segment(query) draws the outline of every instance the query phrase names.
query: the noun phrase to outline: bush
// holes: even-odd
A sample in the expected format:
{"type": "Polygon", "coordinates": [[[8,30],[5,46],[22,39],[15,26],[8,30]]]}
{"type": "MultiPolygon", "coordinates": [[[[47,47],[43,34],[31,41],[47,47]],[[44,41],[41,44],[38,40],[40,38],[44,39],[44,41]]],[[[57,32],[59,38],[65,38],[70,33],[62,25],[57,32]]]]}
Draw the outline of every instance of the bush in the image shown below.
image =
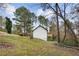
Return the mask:
{"type": "Polygon", "coordinates": [[[4,29],[0,29],[0,31],[5,32],[7,31],[4,29]]]}
{"type": "Polygon", "coordinates": [[[72,39],[67,39],[64,41],[64,45],[71,46],[77,46],[77,43],[72,39]]]}
{"type": "Polygon", "coordinates": [[[48,36],[47,41],[52,41],[52,37],[50,36],[48,36]]]}
{"type": "Polygon", "coordinates": [[[56,37],[54,36],[48,36],[48,39],[46,40],[51,41],[55,41],[56,39],[56,37]]]}

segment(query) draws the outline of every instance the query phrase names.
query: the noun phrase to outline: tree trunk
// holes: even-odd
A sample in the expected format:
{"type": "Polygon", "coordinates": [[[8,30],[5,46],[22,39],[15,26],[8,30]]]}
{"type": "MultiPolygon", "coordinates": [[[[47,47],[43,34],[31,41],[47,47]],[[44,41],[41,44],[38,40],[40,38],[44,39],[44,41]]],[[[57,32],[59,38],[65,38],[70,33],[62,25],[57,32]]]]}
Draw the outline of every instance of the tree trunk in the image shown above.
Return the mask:
{"type": "Polygon", "coordinates": [[[58,4],[56,2],[56,8],[57,14],[56,15],[57,23],[57,27],[58,39],[58,43],[60,43],[60,36],[59,25],[58,14],[58,4]]]}
{"type": "MultiPolygon", "coordinates": [[[[64,31],[65,35],[64,33],[64,37],[62,41],[63,43],[66,37],[66,23],[64,21],[64,31]]],[[[65,3],[64,4],[64,18],[66,21],[66,15],[65,17],[66,14],[66,10],[65,12],[66,8],[65,3]]]]}
{"type": "Polygon", "coordinates": [[[25,21],[24,23],[24,31],[23,35],[25,36],[26,32],[25,21]]]}
{"type": "Polygon", "coordinates": [[[65,35],[64,33],[64,37],[62,41],[63,42],[64,42],[66,38],[66,24],[64,24],[64,31],[65,35]]]}

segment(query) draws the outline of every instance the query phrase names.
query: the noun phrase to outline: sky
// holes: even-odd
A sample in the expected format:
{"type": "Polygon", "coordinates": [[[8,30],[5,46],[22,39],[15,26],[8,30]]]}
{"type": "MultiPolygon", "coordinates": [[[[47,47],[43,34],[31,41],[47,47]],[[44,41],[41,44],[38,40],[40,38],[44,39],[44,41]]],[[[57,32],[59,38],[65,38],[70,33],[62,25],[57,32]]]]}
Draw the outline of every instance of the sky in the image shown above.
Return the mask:
{"type": "Polygon", "coordinates": [[[7,16],[11,18],[15,17],[14,16],[13,11],[14,13],[16,9],[22,6],[26,7],[28,9],[32,12],[36,12],[39,7],[37,7],[33,4],[26,4],[20,3],[22,4],[19,3],[15,4],[17,3],[14,3],[10,4],[4,4],[8,6],[6,7],[4,11],[4,9],[0,9],[0,13],[1,11],[0,15],[7,16]]]}
{"type": "MultiPolygon", "coordinates": [[[[34,3],[10,3],[10,4],[8,4],[6,3],[6,4],[4,4],[4,7],[6,7],[5,9],[3,8],[0,9],[0,16],[4,16],[5,18],[6,16],[9,17],[12,21],[14,25],[16,23],[12,20],[12,18],[15,18],[14,13],[16,11],[16,9],[23,6],[26,7],[28,10],[30,10],[30,12],[34,12],[36,14],[36,16],[43,15],[43,16],[48,15],[48,16],[46,16],[46,18],[50,18],[52,15],[48,15],[49,14],[53,12],[50,10],[43,11],[40,5],[39,5],[39,3],[34,4],[34,3]],[[6,6],[7,6],[7,7],[6,6]]],[[[37,25],[38,27],[39,23],[36,24],[34,25],[37,25]]]]}
{"type": "MultiPolygon", "coordinates": [[[[4,9],[0,9],[0,15],[5,16],[7,16],[11,18],[14,18],[14,14],[13,11],[14,13],[16,9],[22,6],[26,7],[26,8],[32,12],[33,12],[37,15],[36,16],[42,15],[46,15],[50,13],[51,13],[53,12],[49,10],[43,11],[40,5],[36,3],[37,4],[31,3],[14,3],[10,4],[4,4],[8,6],[6,7],[4,11],[4,9]]],[[[5,6],[4,5],[4,7],[5,7],[5,6]]],[[[51,15],[50,14],[50,16],[51,16],[51,15]]]]}
{"type": "MultiPolygon", "coordinates": [[[[31,12],[34,12],[36,14],[36,16],[43,15],[43,16],[46,16],[46,18],[51,18],[52,14],[51,15],[48,15],[48,14],[53,13],[51,10],[46,10],[46,11],[43,11],[40,5],[39,5],[39,3],[36,3],[36,4],[35,3],[10,3],[9,5],[8,3],[4,4],[4,7],[6,7],[5,9],[4,8],[0,8],[0,16],[4,16],[5,18],[6,16],[12,19],[12,18],[15,18],[14,14],[15,10],[20,7],[23,6],[26,7],[27,9],[30,10],[31,12]],[[48,16],[46,16],[47,14],[48,16]],[[7,7],[6,6],[7,6],[7,7]]],[[[70,11],[70,7],[67,8],[67,12],[69,12],[70,11]]],[[[62,6],[61,6],[62,9],[62,6]]],[[[62,4],[61,4],[62,5],[62,4]]]]}

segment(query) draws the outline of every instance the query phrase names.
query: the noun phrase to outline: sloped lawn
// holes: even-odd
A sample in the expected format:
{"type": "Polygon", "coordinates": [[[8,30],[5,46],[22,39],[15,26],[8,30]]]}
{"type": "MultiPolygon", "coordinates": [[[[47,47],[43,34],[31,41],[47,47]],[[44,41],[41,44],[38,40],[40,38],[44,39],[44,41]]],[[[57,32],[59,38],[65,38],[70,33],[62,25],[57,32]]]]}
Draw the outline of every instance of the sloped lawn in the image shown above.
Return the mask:
{"type": "Polygon", "coordinates": [[[9,55],[7,56],[17,56],[15,55],[20,56],[22,56],[31,55],[29,56],[33,55],[31,56],[35,55],[40,56],[38,55],[46,56],[47,55],[52,56],[56,55],[54,56],[68,55],[79,55],[79,51],[77,50],[75,50],[67,48],[60,47],[56,46],[51,43],[45,41],[34,39],[29,39],[29,37],[25,37],[16,35],[11,34],[13,35],[6,34],[8,35],[0,35],[0,55],[3,56],[4,55],[5,56],[9,55]]]}

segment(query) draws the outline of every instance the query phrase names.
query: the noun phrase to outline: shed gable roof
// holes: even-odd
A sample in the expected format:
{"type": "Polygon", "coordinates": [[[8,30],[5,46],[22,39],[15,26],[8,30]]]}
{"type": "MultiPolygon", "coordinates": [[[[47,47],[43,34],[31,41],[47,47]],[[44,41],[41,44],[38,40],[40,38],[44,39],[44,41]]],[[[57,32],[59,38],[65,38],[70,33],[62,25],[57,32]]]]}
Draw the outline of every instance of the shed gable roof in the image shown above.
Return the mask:
{"type": "Polygon", "coordinates": [[[48,31],[46,28],[40,25],[33,30],[34,32],[37,28],[41,27],[47,31],[48,31]]]}

